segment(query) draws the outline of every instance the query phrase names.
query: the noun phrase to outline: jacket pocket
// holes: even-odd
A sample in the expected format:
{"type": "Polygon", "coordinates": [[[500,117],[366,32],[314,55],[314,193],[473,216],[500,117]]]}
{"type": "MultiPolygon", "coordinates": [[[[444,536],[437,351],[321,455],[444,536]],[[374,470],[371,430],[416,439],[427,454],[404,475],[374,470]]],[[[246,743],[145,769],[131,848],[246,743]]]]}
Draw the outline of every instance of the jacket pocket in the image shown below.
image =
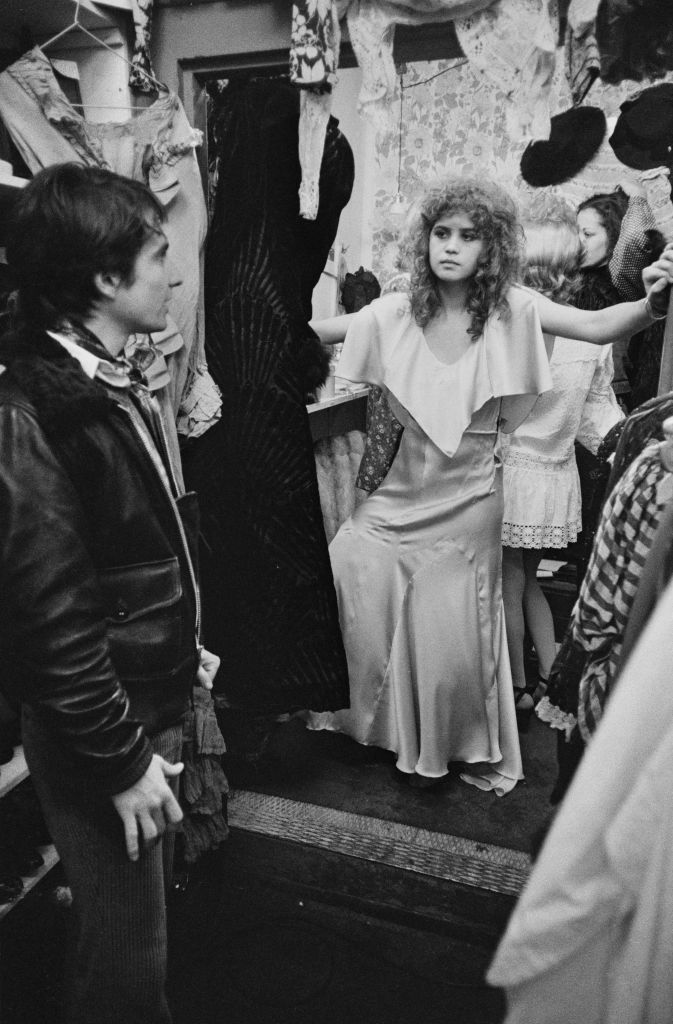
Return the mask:
{"type": "Polygon", "coordinates": [[[100,583],[103,596],[111,658],[121,679],[152,678],[172,672],[179,663],[182,638],[181,606],[182,588],[179,560],[174,557],[161,561],[116,567],[100,571],[100,583]]]}

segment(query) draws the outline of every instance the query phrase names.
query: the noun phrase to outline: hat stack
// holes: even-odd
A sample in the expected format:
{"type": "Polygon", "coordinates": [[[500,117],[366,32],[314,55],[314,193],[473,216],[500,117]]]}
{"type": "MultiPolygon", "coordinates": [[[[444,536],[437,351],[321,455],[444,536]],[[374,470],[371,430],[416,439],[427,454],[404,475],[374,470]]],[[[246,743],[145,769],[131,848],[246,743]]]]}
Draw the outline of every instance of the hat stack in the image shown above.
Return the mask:
{"type": "Polygon", "coordinates": [[[648,88],[622,103],[618,119],[609,141],[613,151],[620,161],[629,167],[642,171],[661,166],[671,166],[673,162],[673,83],[665,82],[648,88]]]}

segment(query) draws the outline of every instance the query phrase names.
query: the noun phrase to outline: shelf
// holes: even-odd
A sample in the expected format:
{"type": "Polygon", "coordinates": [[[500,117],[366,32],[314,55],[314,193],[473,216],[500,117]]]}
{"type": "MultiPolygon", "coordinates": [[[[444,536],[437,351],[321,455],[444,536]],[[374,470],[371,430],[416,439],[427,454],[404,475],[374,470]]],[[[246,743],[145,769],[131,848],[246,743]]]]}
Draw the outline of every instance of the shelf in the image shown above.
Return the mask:
{"type": "Polygon", "coordinates": [[[3,796],[27,778],[29,774],[22,748],[23,747],[19,746],[15,748],[14,759],[6,764],[0,765],[0,798],[3,796]]]}
{"type": "Polygon", "coordinates": [[[321,401],[308,404],[307,409],[309,415],[326,408],[331,408],[345,403],[354,399],[360,398],[367,395],[369,391],[368,385],[363,385],[362,387],[346,391],[338,391],[332,396],[321,401]]]}
{"type": "Polygon", "coordinates": [[[35,874],[23,878],[24,887],[23,892],[16,897],[11,903],[0,904],[0,920],[16,907],[53,867],[57,864],[59,859],[54,846],[39,847],[39,849],[44,859],[44,863],[35,874]]]}

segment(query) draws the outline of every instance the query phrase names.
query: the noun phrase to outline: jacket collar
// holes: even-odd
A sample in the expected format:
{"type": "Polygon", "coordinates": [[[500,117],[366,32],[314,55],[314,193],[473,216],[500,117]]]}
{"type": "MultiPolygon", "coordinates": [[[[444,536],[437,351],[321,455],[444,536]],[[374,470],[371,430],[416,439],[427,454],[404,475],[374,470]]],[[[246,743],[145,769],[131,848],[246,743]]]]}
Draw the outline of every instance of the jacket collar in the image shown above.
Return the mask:
{"type": "Polygon", "coordinates": [[[0,361],[8,370],[2,375],[5,380],[14,382],[33,407],[44,430],[49,434],[62,435],[78,430],[88,423],[110,418],[116,406],[105,385],[97,379],[89,379],[78,361],[57,341],[43,330],[25,328],[0,337],[0,361]]]}

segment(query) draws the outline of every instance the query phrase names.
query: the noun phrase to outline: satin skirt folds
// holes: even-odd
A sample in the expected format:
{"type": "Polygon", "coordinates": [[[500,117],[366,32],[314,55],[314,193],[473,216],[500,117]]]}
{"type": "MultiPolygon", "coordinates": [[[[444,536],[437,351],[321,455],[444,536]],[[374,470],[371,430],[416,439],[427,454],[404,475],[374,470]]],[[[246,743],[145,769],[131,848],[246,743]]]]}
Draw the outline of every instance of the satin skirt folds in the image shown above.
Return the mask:
{"type": "Polygon", "coordinates": [[[400,771],[437,778],[447,774],[449,762],[462,762],[464,780],[502,795],[512,789],[522,774],[501,596],[502,470],[494,453],[496,403],[488,403],[474,418],[453,458],[446,457],[411,419],[406,425],[398,455],[383,485],[344,524],[330,547],[350,679],[351,709],[307,718],[309,727],[344,732],[361,743],[395,750],[400,771]]]}

